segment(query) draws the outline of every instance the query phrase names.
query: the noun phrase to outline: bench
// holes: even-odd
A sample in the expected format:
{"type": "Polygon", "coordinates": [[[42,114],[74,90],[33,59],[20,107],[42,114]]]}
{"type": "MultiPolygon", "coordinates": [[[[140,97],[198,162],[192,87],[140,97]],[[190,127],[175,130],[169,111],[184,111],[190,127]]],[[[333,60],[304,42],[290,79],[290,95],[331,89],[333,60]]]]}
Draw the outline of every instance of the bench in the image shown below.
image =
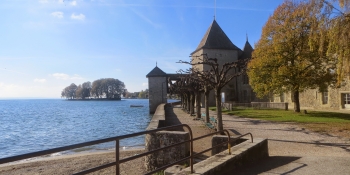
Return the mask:
{"type": "Polygon", "coordinates": [[[208,128],[211,129],[215,129],[215,127],[210,123],[205,123],[208,128]]]}
{"type": "Polygon", "coordinates": [[[210,117],[210,121],[214,123],[215,124],[217,124],[217,119],[213,117],[210,117]]]}

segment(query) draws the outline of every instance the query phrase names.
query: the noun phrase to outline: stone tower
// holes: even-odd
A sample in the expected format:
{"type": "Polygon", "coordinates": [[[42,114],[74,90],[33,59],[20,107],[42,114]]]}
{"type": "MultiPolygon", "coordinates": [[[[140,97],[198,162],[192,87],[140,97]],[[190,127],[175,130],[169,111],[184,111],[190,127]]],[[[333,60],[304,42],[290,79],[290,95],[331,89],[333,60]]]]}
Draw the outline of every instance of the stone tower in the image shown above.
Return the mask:
{"type": "Polygon", "coordinates": [[[149,108],[150,114],[153,114],[156,110],[157,106],[161,104],[162,103],[166,103],[167,101],[167,74],[159,68],[156,66],[153,70],[146,75],[147,79],[148,77],[149,95],[149,108]]]}
{"type": "MultiPolygon", "coordinates": [[[[217,58],[219,65],[223,65],[224,63],[236,61],[240,59],[244,59],[251,58],[251,54],[253,49],[247,39],[243,51],[235,45],[230,40],[218,24],[214,18],[212,23],[206,32],[195,51],[194,50],[191,54],[192,59],[197,60],[195,59],[203,58],[203,55],[207,55],[208,58],[217,58]]],[[[239,76],[231,81],[231,82],[222,89],[222,93],[223,93],[225,97],[225,101],[231,101],[240,102],[244,99],[249,99],[247,93],[252,93],[251,89],[248,83],[244,85],[242,80],[247,77],[239,76]],[[242,95],[243,92],[246,92],[245,96],[242,95]]],[[[215,103],[215,99],[214,94],[215,93],[211,92],[209,98],[209,105],[214,107],[215,103]]],[[[207,70],[210,68],[206,65],[198,65],[194,68],[201,70],[207,70]]],[[[235,73],[241,70],[232,70],[231,73],[235,73]]],[[[204,104],[204,98],[202,98],[202,104],[204,104]]]]}

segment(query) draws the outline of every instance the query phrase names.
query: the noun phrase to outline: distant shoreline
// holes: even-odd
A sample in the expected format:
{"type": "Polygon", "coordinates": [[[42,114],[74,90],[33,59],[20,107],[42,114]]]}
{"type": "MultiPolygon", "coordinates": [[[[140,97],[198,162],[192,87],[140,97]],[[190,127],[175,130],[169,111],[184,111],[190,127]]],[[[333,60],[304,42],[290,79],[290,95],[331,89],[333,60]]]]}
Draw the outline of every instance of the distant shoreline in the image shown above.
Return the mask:
{"type": "Polygon", "coordinates": [[[64,100],[71,101],[119,101],[122,99],[120,98],[94,98],[92,99],[66,99],[64,100]]]}

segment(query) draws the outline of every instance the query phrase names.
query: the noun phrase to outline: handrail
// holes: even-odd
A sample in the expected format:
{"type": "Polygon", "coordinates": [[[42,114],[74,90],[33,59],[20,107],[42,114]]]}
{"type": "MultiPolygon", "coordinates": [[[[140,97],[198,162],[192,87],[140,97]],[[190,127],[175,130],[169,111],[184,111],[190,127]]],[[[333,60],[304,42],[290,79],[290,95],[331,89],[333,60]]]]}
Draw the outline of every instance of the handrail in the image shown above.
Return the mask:
{"type": "Polygon", "coordinates": [[[152,130],[139,132],[135,133],[129,134],[113,137],[102,139],[76,144],[50,149],[20,155],[3,158],[0,159],[0,164],[16,161],[45,155],[63,151],[79,148],[81,147],[93,145],[118,140],[124,139],[137,136],[146,134],[163,130],[167,130],[178,127],[182,126],[187,127],[191,131],[190,127],[186,124],[182,124],[180,125],[176,125],[152,130]]]}
{"type": "MultiPolygon", "coordinates": [[[[116,174],[120,174],[119,167],[120,163],[123,163],[146,155],[151,154],[155,152],[173,147],[186,143],[190,142],[190,156],[186,157],[182,159],[147,173],[147,174],[151,174],[169,167],[183,161],[190,159],[191,174],[193,171],[193,158],[197,155],[213,149],[224,144],[228,143],[228,148],[229,154],[231,154],[230,135],[228,131],[226,130],[219,131],[205,135],[195,138],[193,136],[191,128],[186,124],[180,124],[182,125],[177,125],[151,130],[135,133],[119,136],[102,139],[98,140],[65,146],[46,150],[29,153],[0,159],[0,164],[8,163],[11,162],[45,155],[77,148],[103,143],[107,142],[116,141],[116,148],[115,150],[116,158],[115,162],[112,162],[86,170],[76,173],[76,175],[85,174],[97,171],[106,168],[113,166],[116,166],[116,174]],[[145,134],[154,133],[160,131],[169,130],[178,127],[183,127],[187,128],[191,139],[181,142],[168,146],[157,149],[129,157],[119,160],[119,140],[123,139],[137,136],[145,134]],[[202,138],[222,132],[226,133],[228,137],[228,141],[224,142],[194,155],[193,154],[193,141],[198,140],[202,138]]],[[[253,143],[253,137],[251,133],[247,133],[236,138],[234,138],[235,140],[247,135],[250,134],[253,143]]]]}

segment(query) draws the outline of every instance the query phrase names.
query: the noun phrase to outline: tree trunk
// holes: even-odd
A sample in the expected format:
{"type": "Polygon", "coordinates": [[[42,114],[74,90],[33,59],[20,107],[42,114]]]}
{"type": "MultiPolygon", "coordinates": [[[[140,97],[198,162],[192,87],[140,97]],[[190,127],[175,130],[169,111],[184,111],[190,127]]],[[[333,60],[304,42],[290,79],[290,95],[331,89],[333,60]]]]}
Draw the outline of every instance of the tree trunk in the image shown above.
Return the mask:
{"type": "Polygon", "coordinates": [[[201,101],[201,93],[200,92],[196,92],[196,116],[197,118],[201,118],[201,103],[200,105],[201,101]]]}
{"type": "Polygon", "coordinates": [[[223,129],[222,115],[221,100],[221,89],[215,89],[216,104],[217,120],[217,131],[222,131],[223,129]]]}
{"type": "Polygon", "coordinates": [[[206,119],[206,123],[209,123],[209,95],[210,91],[208,90],[206,90],[205,93],[205,111],[206,119]]]}
{"type": "Polygon", "coordinates": [[[195,96],[193,92],[191,92],[190,95],[190,114],[191,116],[194,115],[194,108],[195,100],[195,96]]]}
{"type": "Polygon", "coordinates": [[[191,94],[187,93],[187,102],[186,109],[187,113],[190,113],[190,108],[191,102],[190,95],[191,94]]]}
{"type": "Polygon", "coordinates": [[[294,104],[294,112],[300,112],[300,106],[299,95],[299,91],[297,90],[293,92],[294,104]]]}

